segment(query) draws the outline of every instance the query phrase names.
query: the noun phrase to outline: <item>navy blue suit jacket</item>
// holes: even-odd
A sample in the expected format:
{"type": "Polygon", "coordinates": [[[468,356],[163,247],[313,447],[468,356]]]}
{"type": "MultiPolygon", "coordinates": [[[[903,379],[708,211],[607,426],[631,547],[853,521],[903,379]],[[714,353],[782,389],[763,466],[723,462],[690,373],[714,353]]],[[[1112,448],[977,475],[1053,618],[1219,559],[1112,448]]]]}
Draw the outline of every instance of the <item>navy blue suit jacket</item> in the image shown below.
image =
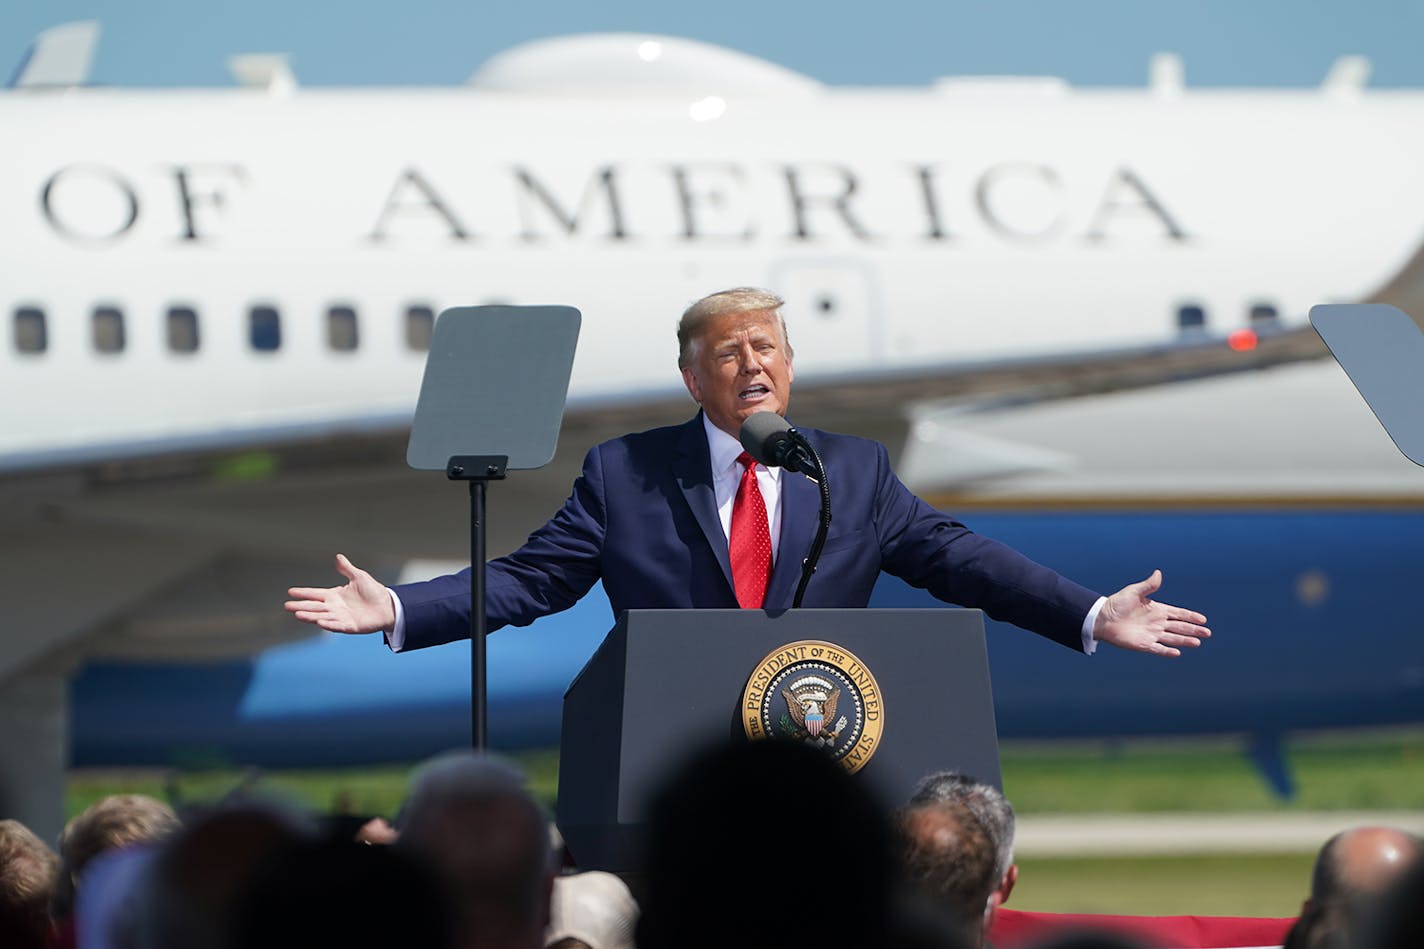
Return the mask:
{"type": "MultiPolygon", "coordinates": [[[[564,507],[516,552],[489,562],[486,587],[488,627],[519,626],[571,606],[601,579],[615,615],[626,609],[737,608],[725,535],[716,510],[707,441],[700,414],[685,424],[624,436],[593,447],[564,507]]],[[[802,607],[838,608],[865,607],[880,571],[889,572],[945,601],[972,607],[1081,651],[1081,624],[1099,596],[995,541],[976,534],[914,496],[891,470],[886,450],[879,442],[802,428],[823,459],[831,491],[833,520],[817,571],[808,585],[802,607]]],[[[402,603],[406,625],[403,649],[421,648],[469,636],[470,581],[468,568],[458,574],[394,588],[402,603]]],[[[781,537],[765,600],[766,609],[789,609],[818,522],[819,494],[816,485],[802,475],[785,472],[781,482],[781,537]]]]}

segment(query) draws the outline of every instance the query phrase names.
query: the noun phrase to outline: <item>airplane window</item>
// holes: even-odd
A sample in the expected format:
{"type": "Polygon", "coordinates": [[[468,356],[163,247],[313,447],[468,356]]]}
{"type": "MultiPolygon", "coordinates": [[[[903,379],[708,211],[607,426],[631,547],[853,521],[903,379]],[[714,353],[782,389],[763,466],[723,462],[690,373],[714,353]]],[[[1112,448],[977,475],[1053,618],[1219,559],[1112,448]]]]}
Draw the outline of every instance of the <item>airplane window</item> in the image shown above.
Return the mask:
{"type": "Polygon", "coordinates": [[[281,326],[280,313],[275,307],[263,305],[251,307],[249,314],[249,333],[250,345],[255,350],[268,352],[278,350],[281,344],[281,326]]]}
{"type": "Polygon", "coordinates": [[[1278,321],[1279,315],[1277,307],[1270,304],[1259,303],[1251,306],[1249,313],[1249,321],[1251,325],[1269,324],[1278,321]]]}
{"type": "Polygon", "coordinates": [[[327,313],[327,332],[328,344],[331,349],[339,351],[352,351],[358,347],[358,330],[357,315],[355,309],[349,306],[332,306],[327,313]]]}
{"type": "Polygon", "coordinates": [[[1179,330],[1188,330],[1205,328],[1206,322],[1206,312],[1202,306],[1194,304],[1179,306],[1177,313],[1177,321],[1179,330]]]}
{"type": "Polygon", "coordinates": [[[168,346],[171,351],[186,353],[195,352],[199,345],[199,330],[197,313],[193,308],[182,306],[174,306],[167,309],[166,328],[168,346]]]}
{"type": "Polygon", "coordinates": [[[43,310],[33,307],[21,307],[14,310],[13,329],[14,343],[16,350],[22,353],[33,354],[45,352],[47,348],[47,338],[45,314],[43,310]]]}
{"type": "Polygon", "coordinates": [[[411,305],[405,311],[405,335],[407,347],[413,351],[429,351],[435,314],[432,307],[425,305],[411,305]]]}
{"type": "Polygon", "coordinates": [[[95,349],[104,353],[119,353],[125,348],[125,331],[122,311],[118,307],[108,306],[95,307],[92,313],[92,338],[95,349]]]}

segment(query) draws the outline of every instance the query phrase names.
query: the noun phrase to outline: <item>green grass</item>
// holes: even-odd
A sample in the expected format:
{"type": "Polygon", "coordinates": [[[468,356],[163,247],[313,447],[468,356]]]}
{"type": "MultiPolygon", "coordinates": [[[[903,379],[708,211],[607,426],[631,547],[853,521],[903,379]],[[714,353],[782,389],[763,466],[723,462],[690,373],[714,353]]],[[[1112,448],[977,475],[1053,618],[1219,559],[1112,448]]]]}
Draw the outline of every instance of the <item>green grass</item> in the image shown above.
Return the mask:
{"type": "Polygon", "coordinates": [[[224,768],[176,771],[150,769],[86,770],[71,772],[65,808],[70,817],[106,795],[125,793],[147,794],[178,806],[219,801],[231,793],[249,790],[262,795],[290,801],[306,809],[329,814],[363,814],[393,816],[402,800],[412,766],[393,766],[374,768],[303,771],[245,772],[224,768]]]}
{"type": "Polygon", "coordinates": [[[1005,792],[1020,814],[1110,812],[1337,810],[1424,809],[1424,731],[1410,730],[1351,735],[1333,734],[1293,740],[1286,753],[1299,788],[1296,797],[1288,802],[1275,797],[1242,752],[1240,743],[1227,741],[1094,743],[1067,745],[1006,745],[1000,754],[1005,792]]]}
{"type": "Polygon", "coordinates": [[[1297,783],[1297,796],[1287,801],[1276,797],[1259,776],[1237,742],[1134,742],[1061,745],[1006,745],[1000,755],[1006,793],[1020,814],[1186,811],[1326,811],[1424,808],[1424,731],[1412,730],[1353,735],[1328,734],[1291,741],[1286,755],[1297,783]]]}
{"type": "Polygon", "coordinates": [[[1019,910],[1072,913],[1108,913],[1142,915],[1214,915],[1280,917],[1297,915],[1308,890],[1313,854],[1292,855],[1245,855],[1156,858],[1140,857],[1040,858],[1019,861],[1020,878],[1007,906],[1019,910]]]}
{"type": "MultiPolygon", "coordinates": [[[[327,814],[378,815],[393,818],[397,813],[416,764],[344,769],[263,771],[220,768],[181,770],[143,769],[89,769],[72,771],[67,782],[66,814],[71,817],[106,795],[125,793],[146,794],[177,805],[217,801],[234,792],[249,791],[293,803],[305,809],[327,814]]],[[[557,781],[557,751],[541,750],[510,756],[529,776],[531,790],[552,812],[555,801],[557,781]]]]}

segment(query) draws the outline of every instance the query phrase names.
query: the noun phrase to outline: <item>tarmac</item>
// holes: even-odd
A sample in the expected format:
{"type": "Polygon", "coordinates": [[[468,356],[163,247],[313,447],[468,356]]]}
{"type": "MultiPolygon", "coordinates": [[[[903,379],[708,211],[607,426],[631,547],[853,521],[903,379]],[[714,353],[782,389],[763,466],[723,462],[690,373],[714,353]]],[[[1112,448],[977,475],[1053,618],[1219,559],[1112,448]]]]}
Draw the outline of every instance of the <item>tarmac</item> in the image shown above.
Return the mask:
{"type": "Polygon", "coordinates": [[[1241,813],[1221,814],[1173,813],[1117,815],[1031,815],[1018,818],[1015,837],[1016,857],[1036,857],[1132,855],[1136,856],[1249,853],[1315,853],[1330,836],[1348,828],[1369,825],[1386,825],[1424,835],[1424,811],[1306,811],[1283,813],[1241,813]]]}

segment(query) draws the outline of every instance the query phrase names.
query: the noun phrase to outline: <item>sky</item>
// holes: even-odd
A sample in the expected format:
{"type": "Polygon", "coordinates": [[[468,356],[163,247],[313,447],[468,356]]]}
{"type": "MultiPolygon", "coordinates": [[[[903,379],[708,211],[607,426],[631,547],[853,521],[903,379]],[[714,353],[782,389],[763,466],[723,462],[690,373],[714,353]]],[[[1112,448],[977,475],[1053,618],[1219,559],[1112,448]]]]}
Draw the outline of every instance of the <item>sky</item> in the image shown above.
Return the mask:
{"type": "Polygon", "coordinates": [[[303,86],[461,84],[487,57],[526,40],[563,34],[610,31],[672,34],[735,47],[836,85],[920,85],[944,75],[1011,74],[1058,75],[1079,86],[1143,85],[1152,53],[1169,50],[1183,56],[1188,86],[1309,86],[1317,84],[1339,54],[1364,54],[1373,61],[1372,86],[1424,88],[1424,57],[1419,56],[1419,37],[1424,36],[1424,2],[1401,0],[1174,0],[720,0],[714,3],[680,3],[675,0],[526,0],[522,3],[481,0],[244,0],[238,3],[209,0],[4,0],[0,5],[0,78],[9,80],[34,35],[48,27],[79,19],[99,19],[104,27],[91,78],[98,84],[124,86],[231,86],[226,57],[241,53],[287,53],[303,86]]]}

